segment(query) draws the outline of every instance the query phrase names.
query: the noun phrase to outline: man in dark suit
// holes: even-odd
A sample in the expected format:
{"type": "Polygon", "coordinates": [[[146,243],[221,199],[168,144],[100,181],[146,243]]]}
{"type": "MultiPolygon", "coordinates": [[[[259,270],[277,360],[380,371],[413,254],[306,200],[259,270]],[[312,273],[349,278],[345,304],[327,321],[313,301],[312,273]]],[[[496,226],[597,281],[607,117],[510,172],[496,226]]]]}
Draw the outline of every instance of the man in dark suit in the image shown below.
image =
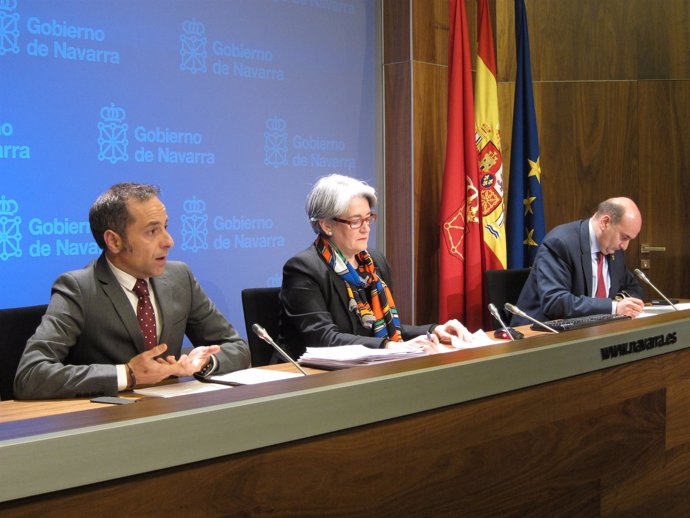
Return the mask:
{"type": "Polygon", "coordinates": [[[167,214],[155,186],[125,183],[115,185],[97,199],[89,212],[92,234],[104,253],[98,259],[83,269],[62,274],[53,285],[49,307],[34,335],[28,342],[17,371],[14,387],[15,396],[20,399],[37,399],[112,395],[140,384],[155,384],[171,376],[211,375],[249,367],[249,351],[247,345],[211,302],[184,263],[168,261],[167,255],[174,242],[167,230],[167,214]],[[180,354],[184,335],[188,337],[194,347],[188,354],[180,354]],[[138,295],[138,285],[149,288],[138,295]]]}
{"type": "MultiPolygon", "coordinates": [[[[631,199],[619,197],[609,199],[599,204],[597,211],[591,218],[560,225],[547,234],[539,248],[530,274],[517,302],[518,307],[534,318],[541,321],[598,314],[615,314],[637,317],[643,309],[643,290],[624,262],[624,253],[630,241],[636,238],[641,228],[642,218],[639,209],[631,199]],[[599,273],[601,271],[603,284],[597,293],[599,273]]],[[[511,321],[511,325],[528,324],[528,320],[515,315],[511,321]]]]}

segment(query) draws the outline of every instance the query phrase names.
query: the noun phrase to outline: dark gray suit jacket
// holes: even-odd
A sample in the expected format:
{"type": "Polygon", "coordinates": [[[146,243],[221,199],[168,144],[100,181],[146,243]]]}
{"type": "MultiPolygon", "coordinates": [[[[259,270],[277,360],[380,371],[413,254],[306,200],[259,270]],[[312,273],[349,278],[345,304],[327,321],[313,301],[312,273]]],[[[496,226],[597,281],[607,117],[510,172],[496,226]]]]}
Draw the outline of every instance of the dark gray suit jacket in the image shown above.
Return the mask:
{"type": "MultiPolygon", "coordinates": [[[[372,336],[370,330],[363,327],[357,315],[348,309],[349,298],[343,280],[322,260],[313,244],[304,251],[288,260],[284,267],[280,299],[282,308],[279,340],[293,358],[298,358],[309,347],[361,344],[371,348],[381,348],[387,339],[372,336]]],[[[374,250],[368,250],[376,266],[377,275],[392,289],[390,282],[390,267],[384,255],[374,250]]],[[[403,339],[407,340],[426,333],[435,326],[421,326],[401,325],[403,339]]]]}
{"type": "MultiPolygon", "coordinates": [[[[17,370],[14,386],[15,396],[19,399],[35,399],[117,395],[117,377],[115,365],[124,363],[145,350],[143,337],[133,308],[122,288],[107,264],[105,256],[101,257],[83,269],[64,273],[54,283],[48,309],[35,333],[29,340],[17,370]]],[[[165,273],[151,280],[157,303],[160,310],[161,332],[160,342],[168,345],[167,353],[179,357],[185,334],[194,346],[220,345],[221,350],[216,356],[219,362],[219,374],[249,367],[249,347],[216,308],[200,287],[186,264],[169,260],[165,273]]]]}
{"type": "MultiPolygon", "coordinates": [[[[634,297],[643,298],[644,292],[634,276],[626,267],[622,249],[606,257],[610,280],[609,298],[592,298],[592,255],[589,234],[589,218],[558,226],[546,235],[537,252],[533,266],[517,302],[518,307],[537,320],[543,321],[561,318],[568,318],[596,314],[608,314],[612,312],[612,297],[623,290],[634,297]]],[[[511,321],[512,326],[531,323],[526,319],[514,315],[511,321]]]]}

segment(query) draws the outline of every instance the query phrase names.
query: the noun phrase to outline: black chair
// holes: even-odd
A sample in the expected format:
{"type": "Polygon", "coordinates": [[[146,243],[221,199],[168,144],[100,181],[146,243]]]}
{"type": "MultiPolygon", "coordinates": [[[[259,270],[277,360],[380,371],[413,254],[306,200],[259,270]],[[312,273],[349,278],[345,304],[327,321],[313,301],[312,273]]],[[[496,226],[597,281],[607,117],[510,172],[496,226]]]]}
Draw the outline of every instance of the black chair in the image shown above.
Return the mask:
{"type": "Polygon", "coordinates": [[[28,340],[34,333],[47,309],[47,304],[34,306],[5,309],[0,310],[0,358],[0,400],[14,399],[13,386],[14,379],[19,362],[28,340]]]}
{"type": "Polygon", "coordinates": [[[243,311],[247,335],[251,356],[251,362],[254,367],[271,364],[274,349],[255,334],[251,328],[254,323],[261,325],[273,339],[277,341],[280,315],[279,288],[248,288],[241,291],[243,311]]]}
{"type": "MultiPolygon", "coordinates": [[[[485,276],[488,302],[495,305],[505,324],[508,325],[512,315],[505,311],[504,306],[506,302],[513,304],[516,303],[523,287],[531,270],[530,268],[520,268],[516,269],[496,270],[489,270],[485,272],[485,276]]],[[[500,328],[500,324],[493,317],[494,329],[500,328]]]]}

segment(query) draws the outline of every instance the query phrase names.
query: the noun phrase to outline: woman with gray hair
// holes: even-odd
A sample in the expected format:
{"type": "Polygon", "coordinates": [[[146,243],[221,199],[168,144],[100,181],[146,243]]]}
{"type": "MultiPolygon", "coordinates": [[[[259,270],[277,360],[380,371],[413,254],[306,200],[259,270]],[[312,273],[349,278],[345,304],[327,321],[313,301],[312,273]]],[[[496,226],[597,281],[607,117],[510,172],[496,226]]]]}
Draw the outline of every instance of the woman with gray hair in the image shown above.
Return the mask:
{"type": "Polygon", "coordinates": [[[319,179],[307,197],[305,208],[316,237],[315,242],[305,250],[287,261],[284,267],[280,297],[282,308],[280,328],[280,341],[295,359],[309,347],[361,344],[371,348],[397,347],[401,345],[412,345],[422,347],[428,352],[437,352],[437,343],[451,344],[453,336],[471,342],[471,336],[460,322],[452,320],[442,325],[411,326],[400,323],[390,288],[390,267],[384,255],[377,251],[367,249],[370,230],[377,217],[374,211],[377,200],[375,190],[364,182],[345,176],[335,174],[319,179]]]}

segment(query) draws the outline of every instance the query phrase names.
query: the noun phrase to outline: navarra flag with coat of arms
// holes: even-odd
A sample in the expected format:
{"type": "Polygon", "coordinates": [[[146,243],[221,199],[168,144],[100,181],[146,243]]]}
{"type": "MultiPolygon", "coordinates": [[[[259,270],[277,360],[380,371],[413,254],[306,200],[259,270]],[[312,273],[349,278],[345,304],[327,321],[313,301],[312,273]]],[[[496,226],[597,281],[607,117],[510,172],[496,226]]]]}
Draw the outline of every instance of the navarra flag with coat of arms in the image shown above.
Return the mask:
{"type": "Polygon", "coordinates": [[[449,0],[449,34],[447,140],[440,213],[441,232],[439,258],[439,321],[444,322],[451,318],[458,318],[472,331],[481,328],[483,316],[483,276],[482,267],[483,237],[477,148],[475,142],[475,122],[473,100],[471,65],[464,0],[449,0]]]}
{"type": "Polygon", "coordinates": [[[507,264],[506,247],[504,188],[499,119],[495,52],[488,0],[477,0],[478,40],[475,79],[475,126],[479,173],[479,189],[481,204],[484,243],[483,270],[505,269],[507,264]]]}

